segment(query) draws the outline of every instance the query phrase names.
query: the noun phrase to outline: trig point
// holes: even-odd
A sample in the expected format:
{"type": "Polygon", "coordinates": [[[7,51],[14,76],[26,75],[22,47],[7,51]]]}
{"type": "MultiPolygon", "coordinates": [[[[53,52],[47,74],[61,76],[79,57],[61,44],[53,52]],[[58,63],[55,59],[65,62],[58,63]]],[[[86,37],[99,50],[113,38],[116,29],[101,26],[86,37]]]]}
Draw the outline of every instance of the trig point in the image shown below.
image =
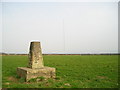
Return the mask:
{"type": "Polygon", "coordinates": [[[49,67],[44,67],[43,59],[42,54],[40,43],[41,42],[31,42],[30,47],[29,56],[29,60],[28,67],[19,67],[17,68],[17,72],[18,76],[25,78],[26,81],[28,81],[33,78],[41,77],[50,78],[55,78],[55,68],[49,67]]]}
{"type": "Polygon", "coordinates": [[[33,69],[36,68],[40,68],[44,67],[43,62],[42,52],[41,49],[40,42],[31,42],[29,54],[29,63],[28,67],[33,69]]]}

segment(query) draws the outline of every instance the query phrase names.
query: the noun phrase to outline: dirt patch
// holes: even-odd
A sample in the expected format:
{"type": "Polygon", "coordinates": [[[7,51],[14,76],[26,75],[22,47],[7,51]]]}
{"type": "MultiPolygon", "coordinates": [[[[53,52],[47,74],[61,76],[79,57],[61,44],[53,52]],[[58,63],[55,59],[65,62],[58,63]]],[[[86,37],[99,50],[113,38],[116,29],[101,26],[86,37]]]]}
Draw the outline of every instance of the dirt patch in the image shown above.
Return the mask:
{"type": "Polygon", "coordinates": [[[63,84],[65,85],[68,86],[72,86],[68,83],[63,84]]]}
{"type": "Polygon", "coordinates": [[[10,81],[17,82],[18,80],[18,79],[12,76],[10,77],[8,77],[9,82],[10,81]]]}
{"type": "Polygon", "coordinates": [[[10,84],[9,82],[7,82],[3,84],[7,85],[11,85],[10,84]]]}
{"type": "Polygon", "coordinates": [[[102,79],[107,79],[107,77],[103,76],[97,76],[97,78],[102,79]]]}

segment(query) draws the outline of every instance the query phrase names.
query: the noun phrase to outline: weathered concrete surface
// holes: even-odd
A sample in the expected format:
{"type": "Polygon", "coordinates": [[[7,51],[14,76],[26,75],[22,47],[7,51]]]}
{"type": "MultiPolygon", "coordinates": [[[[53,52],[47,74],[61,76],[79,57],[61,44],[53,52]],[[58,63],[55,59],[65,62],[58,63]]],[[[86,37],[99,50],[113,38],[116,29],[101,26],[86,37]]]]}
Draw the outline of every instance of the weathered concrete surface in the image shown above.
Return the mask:
{"type": "Polygon", "coordinates": [[[28,81],[33,78],[42,77],[40,76],[47,78],[55,78],[56,74],[55,76],[55,68],[49,67],[45,67],[38,69],[33,69],[25,67],[19,67],[18,66],[17,71],[18,76],[25,78],[26,81],[28,81]]]}
{"type": "Polygon", "coordinates": [[[42,77],[40,76],[47,78],[55,78],[56,75],[55,72],[56,71],[55,68],[51,67],[44,67],[43,59],[42,54],[40,43],[41,42],[31,42],[30,47],[29,56],[29,60],[28,67],[18,67],[17,70],[17,75],[21,77],[25,78],[26,81],[28,81],[33,78],[42,77]]]}
{"type": "Polygon", "coordinates": [[[43,62],[42,50],[41,49],[40,42],[31,42],[30,46],[29,55],[29,63],[28,67],[31,68],[39,68],[44,67],[43,62]]]}

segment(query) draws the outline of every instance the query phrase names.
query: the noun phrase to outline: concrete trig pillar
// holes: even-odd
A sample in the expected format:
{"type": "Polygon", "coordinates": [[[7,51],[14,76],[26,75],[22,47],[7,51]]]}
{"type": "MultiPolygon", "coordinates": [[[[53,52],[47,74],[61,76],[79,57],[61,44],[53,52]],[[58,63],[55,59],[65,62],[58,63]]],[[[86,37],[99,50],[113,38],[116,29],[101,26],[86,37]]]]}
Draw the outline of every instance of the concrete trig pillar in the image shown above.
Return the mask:
{"type": "Polygon", "coordinates": [[[41,47],[40,42],[31,42],[30,46],[29,55],[29,63],[28,67],[33,69],[34,68],[40,68],[44,67],[43,59],[41,47]]]}
{"type": "Polygon", "coordinates": [[[28,81],[33,78],[43,77],[48,78],[55,78],[56,76],[55,71],[56,73],[56,69],[52,67],[48,67],[44,66],[42,54],[41,45],[40,47],[40,42],[31,42],[30,47],[29,56],[28,61],[29,59],[28,67],[18,67],[17,70],[17,75],[23,78],[25,78],[26,81],[28,81]]]}

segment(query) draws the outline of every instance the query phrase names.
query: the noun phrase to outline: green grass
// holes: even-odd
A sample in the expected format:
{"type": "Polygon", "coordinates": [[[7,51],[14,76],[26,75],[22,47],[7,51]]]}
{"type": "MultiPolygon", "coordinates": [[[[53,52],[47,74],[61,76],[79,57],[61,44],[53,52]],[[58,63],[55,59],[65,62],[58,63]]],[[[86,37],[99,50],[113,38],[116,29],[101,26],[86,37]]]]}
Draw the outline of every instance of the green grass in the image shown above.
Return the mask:
{"type": "Polygon", "coordinates": [[[19,67],[26,67],[28,63],[28,57],[26,56],[3,56],[2,65],[2,76],[3,82],[2,84],[3,88],[118,88],[118,55],[81,55],[83,56],[77,55],[44,55],[44,62],[45,66],[54,67],[56,68],[56,73],[57,77],[58,78],[54,79],[43,80],[39,82],[24,82],[24,79],[19,79],[17,75],[16,74],[16,68],[19,67]]]}

